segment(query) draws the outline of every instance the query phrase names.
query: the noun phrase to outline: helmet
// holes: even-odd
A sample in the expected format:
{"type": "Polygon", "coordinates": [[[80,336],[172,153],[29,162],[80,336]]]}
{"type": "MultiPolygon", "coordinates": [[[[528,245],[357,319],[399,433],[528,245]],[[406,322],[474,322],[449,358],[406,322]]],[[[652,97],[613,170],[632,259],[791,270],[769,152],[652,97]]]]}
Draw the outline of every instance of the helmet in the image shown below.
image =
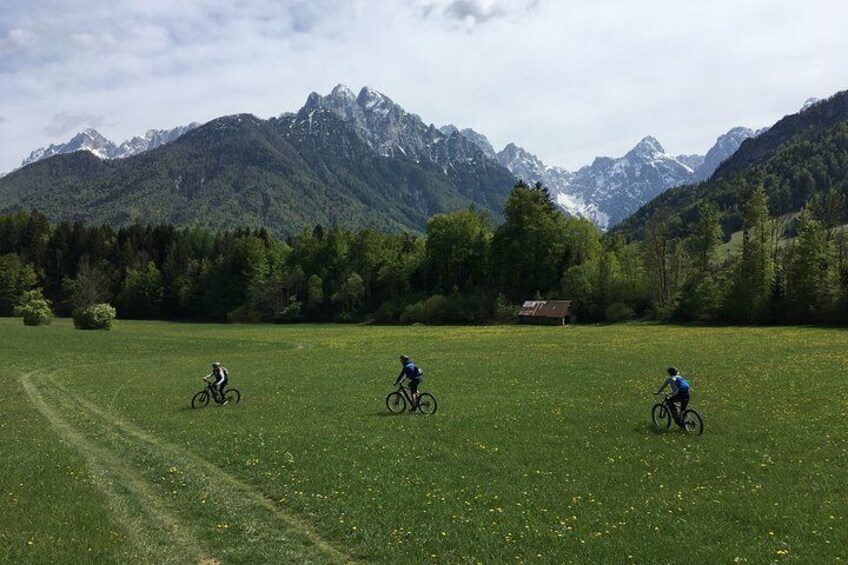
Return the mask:
{"type": "Polygon", "coordinates": [[[679,374],[679,370],[675,367],[672,366],[667,368],[667,372],[670,376],[674,376],[679,374]]]}
{"type": "Polygon", "coordinates": [[[216,362],[218,361],[214,362],[213,361],[212,366],[213,368],[218,367],[220,366],[220,362],[216,362]]]}
{"type": "Polygon", "coordinates": [[[402,363],[406,363],[410,361],[410,359],[409,355],[404,354],[400,356],[400,359],[402,363]]]}

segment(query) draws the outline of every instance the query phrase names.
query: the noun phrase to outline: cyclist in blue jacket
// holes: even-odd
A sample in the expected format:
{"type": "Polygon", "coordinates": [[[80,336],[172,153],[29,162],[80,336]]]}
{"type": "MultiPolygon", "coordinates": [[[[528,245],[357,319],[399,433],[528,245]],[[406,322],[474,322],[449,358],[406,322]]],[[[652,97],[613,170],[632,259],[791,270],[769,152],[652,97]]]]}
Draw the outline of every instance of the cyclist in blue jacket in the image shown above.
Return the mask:
{"type": "Polygon", "coordinates": [[[660,394],[666,387],[670,385],[672,390],[672,395],[668,398],[667,403],[670,407],[671,413],[678,426],[683,427],[684,425],[680,417],[686,409],[690,399],[690,384],[685,380],[676,367],[670,367],[667,369],[668,377],[655,394],[660,394]],[[678,413],[675,402],[680,402],[680,412],[678,413]]]}
{"type": "Polygon", "coordinates": [[[409,411],[413,412],[417,408],[419,396],[418,387],[423,377],[423,371],[413,363],[408,355],[404,354],[399,357],[402,365],[402,369],[394,384],[398,385],[405,377],[409,380],[409,386],[413,402],[413,405],[409,411]]]}

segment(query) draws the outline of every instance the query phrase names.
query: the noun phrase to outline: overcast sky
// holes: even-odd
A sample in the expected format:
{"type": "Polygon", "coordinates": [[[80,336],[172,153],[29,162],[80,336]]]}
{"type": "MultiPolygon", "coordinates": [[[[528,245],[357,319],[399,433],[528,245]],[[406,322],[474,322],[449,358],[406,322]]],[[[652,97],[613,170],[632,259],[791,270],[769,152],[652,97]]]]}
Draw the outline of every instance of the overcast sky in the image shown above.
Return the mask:
{"type": "Polygon", "coordinates": [[[844,0],[267,0],[3,0],[0,9],[0,171],[11,171],[35,148],[66,140],[85,127],[95,127],[116,143],[151,128],[166,128],[243,111],[265,118],[301,108],[311,90],[325,95],[339,82],[354,90],[370,85],[429,123],[471,127],[488,136],[497,150],[514,141],[549,163],[575,170],[600,155],[621,156],[646,135],[656,136],[670,153],[704,153],[719,135],[735,125],[761,127],[798,110],[808,97],[824,97],[848,88],[848,2],[844,0]]]}

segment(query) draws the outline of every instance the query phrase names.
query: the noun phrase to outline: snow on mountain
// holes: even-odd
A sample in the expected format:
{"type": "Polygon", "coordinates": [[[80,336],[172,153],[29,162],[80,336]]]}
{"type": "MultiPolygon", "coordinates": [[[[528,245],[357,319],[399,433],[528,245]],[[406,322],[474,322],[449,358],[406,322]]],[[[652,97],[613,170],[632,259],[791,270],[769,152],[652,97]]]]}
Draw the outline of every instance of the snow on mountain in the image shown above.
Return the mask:
{"type": "Polygon", "coordinates": [[[610,227],[634,212],[644,204],[670,188],[692,181],[693,169],[667,153],[658,140],[648,135],[625,155],[620,158],[601,157],[596,159],[591,165],[583,167],[575,173],[571,185],[572,193],[593,204],[602,212],[607,215],[607,221],[598,225],[603,229],[610,227]]]}
{"type": "Polygon", "coordinates": [[[693,154],[689,155],[678,155],[674,158],[694,171],[698,169],[703,163],[705,158],[704,155],[693,154]]]}
{"type": "MultiPolygon", "coordinates": [[[[691,166],[666,153],[663,147],[655,138],[647,136],[622,158],[599,157],[591,164],[573,173],[559,167],[547,166],[536,156],[513,144],[507,145],[498,155],[498,161],[518,178],[532,184],[540,182],[549,189],[557,204],[568,214],[588,218],[602,229],[607,229],[636,210],[649,200],[671,187],[691,181],[693,174],[691,166]]],[[[697,162],[696,155],[690,161],[697,162]]]]}
{"type": "Polygon", "coordinates": [[[22,161],[22,167],[32,163],[55,155],[69,153],[82,150],[88,151],[101,159],[125,158],[146,151],[153,149],[176,139],[185,133],[201,125],[194,122],[187,125],[168,130],[148,130],[144,136],[136,136],[118,145],[106,138],[96,130],[89,128],[77,134],[66,143],[52,144],[45,148],[36,149],[27,158],[22,161]]]}
{"type": "Polygon", "coordinates": [[[531,183],[539,182],[548,187],[557,202],[566,213],[590,219],[602,229],[608,229],[660,194],[673,187],[698,182],[709,177],[718,165],[732,155],[744,140],[759,135],[765,131],[738,127],[719,137],[715,145],[703,156],[695,154],[674,156],[668,153],[657,139],[651,136],[645,137],[625,155],[619,158],[600,157],[573,173],[561,168],[548,166],[532,154],[512,144],[507,145],[498,155],[499,162],[519,178],[531,183]]]}
{"type": "Polygon", "coordinates": [[[545,165],[539,158],[511,142],[497,156],[498,162],[510,171],[518,179],[522,180],[531,185],[540,182],[547,188],[558,205],[569,215],[587,218],[599,225],[606,225],[609,219],[607,214],[603,212],[593,203],[587,202],[580,196],[574,193],[572,183],[574,175],[563,168],[545,165]]]}

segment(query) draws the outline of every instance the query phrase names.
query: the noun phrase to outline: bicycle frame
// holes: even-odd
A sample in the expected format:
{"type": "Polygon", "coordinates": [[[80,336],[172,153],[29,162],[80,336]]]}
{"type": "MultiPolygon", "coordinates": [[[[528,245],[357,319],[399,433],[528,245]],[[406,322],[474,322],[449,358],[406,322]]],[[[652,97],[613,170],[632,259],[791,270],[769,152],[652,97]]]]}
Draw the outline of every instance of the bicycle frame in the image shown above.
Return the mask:
{"type": "Polygon", "coordinates": [[[204,379],[204,381],[206,384],[206,389],[214,401],[219,403],[223,401],[224,398],[226,398],[226,388],[222,390],[219,398],[219,392],[215,386],[214,382],[210,382],[204,379]]]}
{"type": "Polygon", "coordinates": [[[409,406],[414,406],[414,402],[411,396],[409,387],[408,387],[401,382],[398,387],[398,391],[403,395],[409,406]]]}
{"type": "Polygon", "coordinates": [[[675,405],[674,406],[678,413],[682,412],[681,408],[682,404],[680,401],[676,401],[672,402],[670,400],[673,395],[669,393],[664,393],[664,398],[663,403],[667,409],[671,410],[671,405],[675,405]]]}

